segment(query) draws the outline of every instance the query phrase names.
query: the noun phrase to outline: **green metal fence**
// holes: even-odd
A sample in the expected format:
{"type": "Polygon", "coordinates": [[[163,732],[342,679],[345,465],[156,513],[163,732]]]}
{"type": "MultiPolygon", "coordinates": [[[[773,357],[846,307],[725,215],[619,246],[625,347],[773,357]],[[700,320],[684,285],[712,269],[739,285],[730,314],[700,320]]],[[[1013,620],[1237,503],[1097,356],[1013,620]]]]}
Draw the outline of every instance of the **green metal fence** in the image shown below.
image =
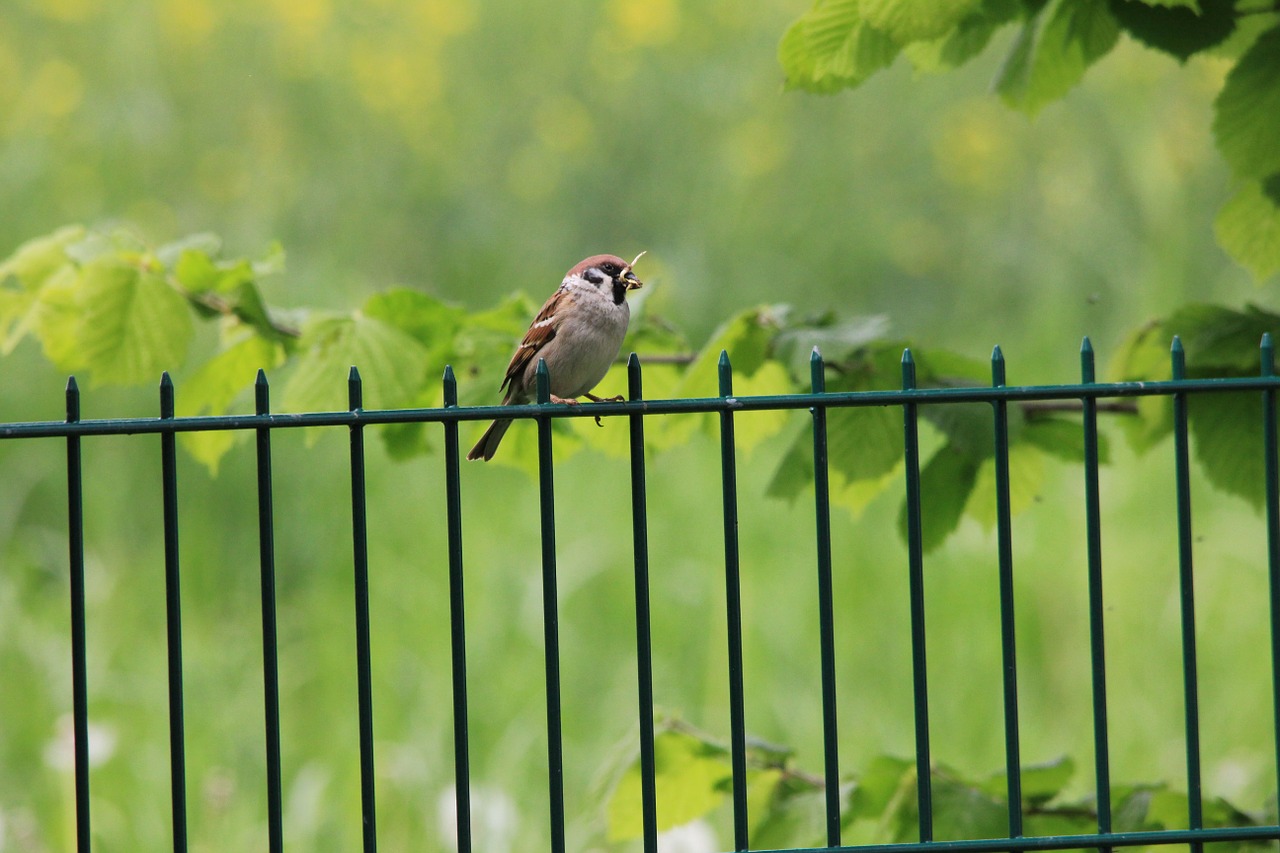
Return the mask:
{"type": "MultiPolygon", "coordinates": [[[[552,421],[556,418],[625,416],[629,425],[644,850],[656,851],[657,833],[644,418],[675,413],[715,413],[720,420],[724,558],[730,710],[734,851],[750,850],[746,780],[747,768],[734,421],[739,412],[805,409],[812,414],[817,588],[819,607],[827,847],[805,849],[921,853],[925,851],[1013,851],[1188,844],[1197,853],[1206,842],[1280,841],[1280,826],[1205,827],[1203,818],[1187,397],[1247,391],[1259,394],[1265,496],[1273,709],[1277,773],[1280,777],[1280,454],[1277,447],[1276,399],[1280,388],[1270,336],[1263,337],[1258,377],[1187,380],[1182,344],[1173,340],[1170,381],[1097,383],[1090,342],[1082,346],[1080,384],[1008,387],[1000,348],[993,353],[991,387],[918,389],[911,352],[903,352],[901,391],[826,393],[823,362],[816,349],[811,360],[812,393],[735,398],[730,360],[721,355],[717,398],[645,400],[640,360],[633,354],[628,363],[628,399],[576,407],[550,405],[547,369],[539,365],[536,403],[501,409],[502,417],[530,419],[537,423],[551,850],[566,850],[560,689],[552,421]],[[832,407],[897,407],[902,411],[918,810],[918,842],[841,848],[834,630],[827,413],[832,407]],[[1188,811],[1186,830],[1112,831],[1099,479],[1098,404],[1103,398],[1168,397],[1173,401],[1188,811]],[[920,405],[979,403],[991,405],[993,418],[1008,833],[1002,838],[934,840],[921,505],[920,405]],[[1082,412],[1097,831],[1088,835],[1024,836],[1014,609],[1008,407],[1030,401],[1079,401],[1082,412]]],[[[89,436],[156,433],[160,438],[167,619],[169,731],[173,849],[187,850],[187,832],[176,439],[179,432],[249,430],[256,434],[269,849],[283,850],[271,440],[274,430],[327,426],[349,429],[359,733],[364,850],[377,849],[375,798],[364,435],[366,426],[433,422],[443,429],[450,592],[457,839],[459,851],[472,850],[459,430],[460,422],[492,419],[496,407],[460,407],[452,369],[443,374],[443,408],[365,411],[359,373],[351,368],[348,412],[272,414],[265,374],[257,375],[255,415],[175,418],[173,385],[166,373],[160,385],[160,418],[82,419],[76,381],[67,383],[65,421],[0,424],[0,439],[63,438],[66,443],[77,848],[90,850],[89,771],[81,444],[89,436]]]]}

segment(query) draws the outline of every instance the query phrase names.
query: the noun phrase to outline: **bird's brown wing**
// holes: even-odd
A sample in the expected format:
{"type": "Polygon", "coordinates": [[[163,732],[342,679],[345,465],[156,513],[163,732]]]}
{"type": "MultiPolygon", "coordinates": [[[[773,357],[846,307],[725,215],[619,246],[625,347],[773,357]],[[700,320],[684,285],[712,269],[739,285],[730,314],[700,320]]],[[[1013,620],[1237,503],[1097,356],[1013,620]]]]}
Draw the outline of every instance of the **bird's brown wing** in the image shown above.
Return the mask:
{"type": "Polygon", "coordinates": [[[500,390],[504,391],[510,386],[517,387],[522,376],[538,352],[555,337],[558,324],[556,315],[561,303],[562,291],[558,291],[544,305],[534,320],[512,357],[505,374],[500,390]]]}

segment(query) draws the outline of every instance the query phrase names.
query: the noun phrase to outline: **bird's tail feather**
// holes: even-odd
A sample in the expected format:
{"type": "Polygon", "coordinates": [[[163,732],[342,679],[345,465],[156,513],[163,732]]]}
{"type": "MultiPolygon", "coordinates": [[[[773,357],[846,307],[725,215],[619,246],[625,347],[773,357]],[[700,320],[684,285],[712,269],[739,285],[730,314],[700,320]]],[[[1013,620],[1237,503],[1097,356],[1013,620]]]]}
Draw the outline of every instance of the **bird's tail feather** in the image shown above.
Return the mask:
{"type": "Polygon", "coordinates": [[[512,423],[511,419],[500,419],[494,421],[486,430],[477,443],[468,454],[466,458],[470,460],[482,459],[486,462],[493,457],[505,433],[512,423]]]}

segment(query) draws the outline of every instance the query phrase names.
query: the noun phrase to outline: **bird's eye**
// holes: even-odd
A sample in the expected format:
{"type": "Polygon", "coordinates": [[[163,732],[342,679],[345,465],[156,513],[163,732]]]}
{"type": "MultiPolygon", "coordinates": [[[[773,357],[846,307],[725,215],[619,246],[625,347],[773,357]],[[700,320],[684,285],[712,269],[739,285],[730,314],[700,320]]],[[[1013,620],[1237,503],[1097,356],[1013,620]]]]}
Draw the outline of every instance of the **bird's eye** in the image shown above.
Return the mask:
{"type": "Polygon", "coordinates": [[[612,276],[617,274],[619,271],[619,267],[615,264],[611,262],[607,262],[601,265],[602,270],[612,276]]]}

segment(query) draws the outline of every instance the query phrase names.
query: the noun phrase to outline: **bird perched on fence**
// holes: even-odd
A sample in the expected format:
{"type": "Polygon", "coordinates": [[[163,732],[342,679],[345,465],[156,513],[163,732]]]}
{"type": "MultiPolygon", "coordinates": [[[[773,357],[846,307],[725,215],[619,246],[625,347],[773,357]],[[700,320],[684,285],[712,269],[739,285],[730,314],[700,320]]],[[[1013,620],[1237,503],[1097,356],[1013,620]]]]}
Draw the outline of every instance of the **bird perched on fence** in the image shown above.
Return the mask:
{"type": "MultiPolygon", "coordinates": [[[[551,402],[574,404],[583,396],[597,402],[601,399],[589,393],[603,378],[618,355],[629,324],[630,311],[626,298],[626,293],[643,285],[631,269],[643,253],[629,264],[615,255],[597,255],[584,259],[569,270],[558,289],[547,301],[536,316],[510,361],[500,390],[506,390],[502,405],[518,405],[530,402],[535,390],[535,378],[538,361],[544,359],[549,373],[551,402]]],[[[492,458],[512,420],[499,418],[491,424],[467,456],[469,460],[492,458]]]]}

